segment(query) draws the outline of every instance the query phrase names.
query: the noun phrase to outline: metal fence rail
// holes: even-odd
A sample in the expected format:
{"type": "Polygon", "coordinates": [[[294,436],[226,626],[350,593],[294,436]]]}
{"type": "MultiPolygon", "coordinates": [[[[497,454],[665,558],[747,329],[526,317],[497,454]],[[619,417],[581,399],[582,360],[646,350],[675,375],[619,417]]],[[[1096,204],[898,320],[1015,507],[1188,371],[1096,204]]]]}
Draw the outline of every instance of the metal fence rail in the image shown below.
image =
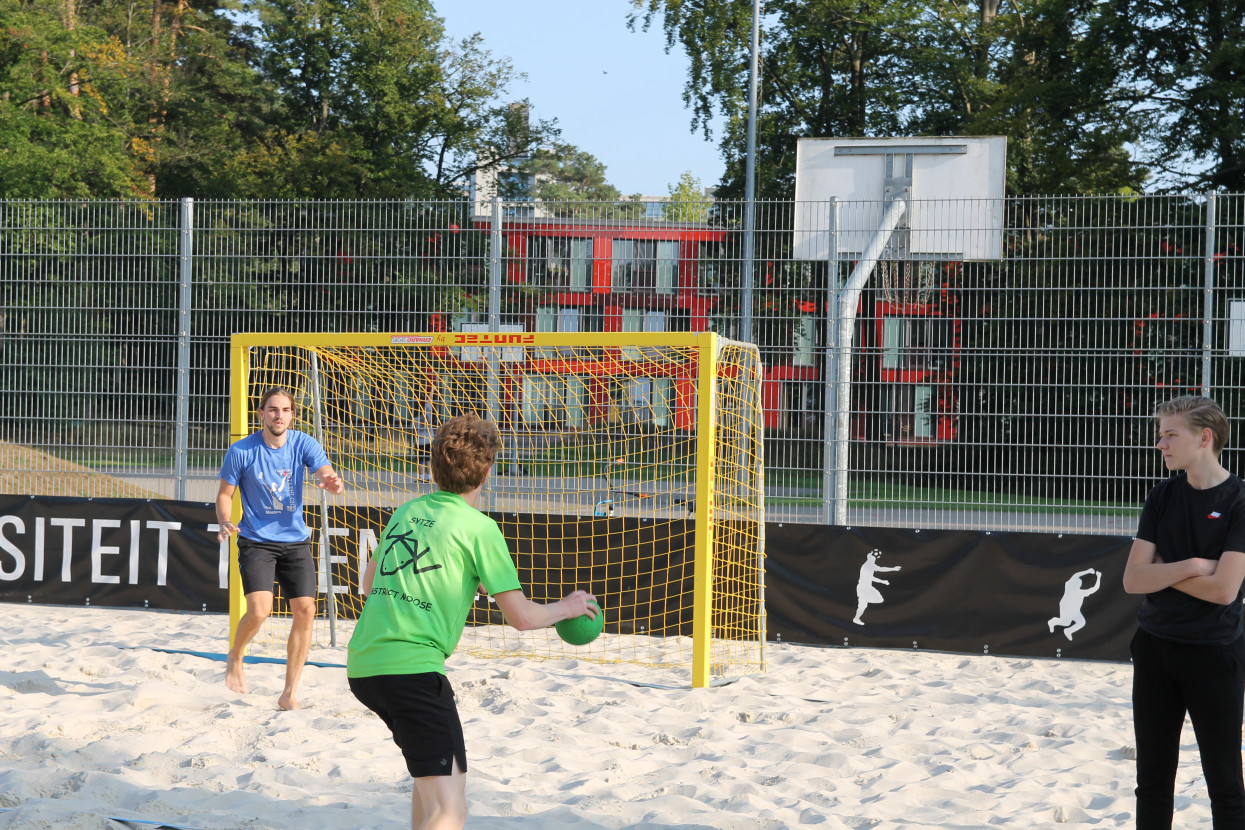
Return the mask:
{"type": "MultiPolygon", "coordinates": [[[[0,202],[0,492],[211,500],[227,440],[227,337],[237,331],[414,331],[447,330],[611,331],[714,330],[734,339],[749,330],[763,357],[768,512],[771,520],[868,525],[1131,533],[1145,492],[1163,473],[1153,442],[1152,407],[1174,394],[1210,393],[1241,426],[1245,316],[1242,196],[1221,194],[1135,197],[1031,197],[985,206],[1003,216],[997,261],[921,255],[922,237],[962,229],[981,206],[931,202],[916,213],[926,225],[893,237],[871,257],[854,242],[886,209],[880,204],[757,202],[751,245],[745,245],[743,202],[712,205],[354,202],[0,202]],[[794,231],[797,214],[813,219],[826,251],[811,259],[794,231]],[[865,276],[852,294],[849,277],[865,276]]],[[[584,416],[569,399],[559,408],[515,413],[558,430],[580,429],[584,416]]],[[[661,384],[620,389],[622,405],[653,405],[661,384]]],[[[1242,456],[1230,443],[1224,463],[1240,472],[1242,456]]]]}

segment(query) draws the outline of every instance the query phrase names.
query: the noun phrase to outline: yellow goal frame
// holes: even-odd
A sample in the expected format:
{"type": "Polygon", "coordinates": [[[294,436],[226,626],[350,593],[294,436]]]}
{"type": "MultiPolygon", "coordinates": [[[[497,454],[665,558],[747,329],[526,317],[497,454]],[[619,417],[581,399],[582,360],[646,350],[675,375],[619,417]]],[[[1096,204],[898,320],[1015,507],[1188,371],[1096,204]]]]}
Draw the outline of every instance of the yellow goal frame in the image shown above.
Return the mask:
{"type": "MultiPolygon", "coordinates": [[[[230,444],[247,436],[254,428],[254,383],[252,377],[252,355],[256,349],[390,349],[409,345],[424,348],[640,350],[668,347],[687,349],[696,355],[695,468],[692,557],[691,686],[705,687],[737,675],[764,672],[764,475],[761,448],[760,364],[756,346],[728,340],[712,332],[639,333],[635,332],[580,333],[529,332],[315,333],[267,332],[233,334],[230,341],[229,383],[230,444]],[[745,640],[749,653],[742,670],[727,667],[720,648],[715,651],[715,619],[741,616],[739,609],[725,611],[715,607],[715,547],[740,534],[719,533],[719,521],[745,522],[756,529],[744,543],[756,549],[740,552],[744,560],[755,555],[755,573],[745,578],[758,580],[741,615],[750,617],[743,634],[727,633],[726,639],[745,640]],[[701,404],[716,401],[720,384],[737,384],[753,413],[745,428],[752,432],[747,438],[751,453],[735,452],[750,469],[728,475],[723,468],[737,462],[718,456],[719,406],[701,404]],[[723,350],[730,348],[736,360],[727,377],[721,376],[723,350]],[[747,491],[745,495],[723,500],[722,490],[747,491]],[[729,475],[748,479],[746,487],[731,483],[729,475]],[[734,513],[740,508],[747,512],[743,520],[734,513]]],[[[246,606],[238,574],[236,539],[230,539],[230,644],[246,606]]],[[[235,494],[233,517],[236,522],[241,516],[240,496],[235,494]]],[[[722,626],[717,624],[718,638],[722,639],[722,626]]]]}

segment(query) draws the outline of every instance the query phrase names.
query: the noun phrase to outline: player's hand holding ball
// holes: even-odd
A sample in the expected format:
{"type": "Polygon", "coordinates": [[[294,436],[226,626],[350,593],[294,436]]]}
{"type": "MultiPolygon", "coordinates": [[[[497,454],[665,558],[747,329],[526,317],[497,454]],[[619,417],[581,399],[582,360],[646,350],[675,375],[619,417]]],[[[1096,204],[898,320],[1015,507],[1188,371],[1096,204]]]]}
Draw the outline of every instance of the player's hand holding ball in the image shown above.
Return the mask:
{"type": "Polygon", "coordinates": [[[554,628],[563,641],[573,645],[584,645],[591,642],[603,631],[604,616],[594,596],[584,591],[575,591],[561,601],[573,615],[556,623],[554,628]]]}

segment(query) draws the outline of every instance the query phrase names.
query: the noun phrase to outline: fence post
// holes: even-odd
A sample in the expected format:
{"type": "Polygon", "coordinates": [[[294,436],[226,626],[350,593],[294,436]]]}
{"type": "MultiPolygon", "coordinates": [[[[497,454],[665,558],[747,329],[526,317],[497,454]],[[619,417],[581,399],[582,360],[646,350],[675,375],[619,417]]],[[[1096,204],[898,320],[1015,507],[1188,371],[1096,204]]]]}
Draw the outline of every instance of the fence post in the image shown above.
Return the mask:
{"type": "Polygon", "coordinates": [[[190,320],[192,296],[194,199],[184,197],[180,202],[179,231],[179,300],[177,330],[178,351],[177,364],[175,434],[174,445],[175,482],[174,499],[184,502],[187,494],[190,351],[190,320]]]}
{"type": "Polygon", "coordinates": [[[490,229],[488,315],[488,331],[493,332],[499,331],[500,305],[500,296],[503,268],[502,257],[504,237],[502,231],[503,214],[501,197],[495,197],[492,206],[492,220],[490,229]]]}
{"type": "Polygon", "coordinates": [[[839,274],[838,247],[839,206],[837,196],[829,200],[828,211],[829,237],[827,261],[827,270],[825,358],[825,375],[823,435],[822,519],[824,524],[834,524],[837,503],[836,499],[837,457],[838,446],[834,434],[838,401],[838,351],[837,347],[839,274]]]}
{"type": "MultiPolygon", "coordinates": [[[[501,196],[495,196],[492,203],[492,219],[490,228],[488,308],[487,313],[487,331],[495,333],[500,331],[501,289],[504,265],[503,261],[504,239],[502,230],[503,210],[501,196]]],[[[489,419],[499,428],[503,443],[503,455],[507,452],[507,442],[517,462],[517,449],[513,435],[508,442],[501,411],[500,348],[496,343],[482,348],[482,353],[487,362],[487,410],[489,419]]],[[[485,491],[485,502],[491,510],[496,507],[496,493],[491,482],[485,491]]]]}
{"type": "Polygon", "coordinates": [[[1208,398],[1211,394],[1213,375],[1212,351],[1214,334],[1213,329],[1214,307],[1216,227],[1217,194],[1213,191],[1207,194],[1205,225],[1205,236],[1203,260],[1204,272],[1204,298],[1202,340],[1201,394],[1208,398]]]}

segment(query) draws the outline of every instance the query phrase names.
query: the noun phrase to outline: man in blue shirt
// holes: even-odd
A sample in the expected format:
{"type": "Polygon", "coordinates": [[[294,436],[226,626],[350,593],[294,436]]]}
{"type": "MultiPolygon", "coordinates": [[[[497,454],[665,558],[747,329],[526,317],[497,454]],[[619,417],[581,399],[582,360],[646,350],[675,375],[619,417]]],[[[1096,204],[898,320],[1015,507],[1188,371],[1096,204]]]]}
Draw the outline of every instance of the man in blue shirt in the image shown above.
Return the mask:
{"type": "Polygon", "coordinates": [[[226,685],[235,692],[246,693],[243,658],[247,647],[271,612],[274,598],[274,582],[279,582],[290,606],[293,619],[287,647],[286,682],[277,705],[288,710],[299,708],[295,693],[309,649],[316,610],[317,573],[310,543],[310,532],[303,518],[303,484],[306,470],[313,470],[318,486],[336,495],[345,489],[321,445],[312,436],[289,428],[296,417],[293,393],[276,386],[263,394],[258,412],[262,430],[234,443],[228,450],[221,471],[216,506],[221,542],[237,532],[238,566],[246,601],[246,611],[240,620],[227,658],[226,685]],[[231,522],[234,492],[240,488],[243,515],[239,525],[231,522]]]}

